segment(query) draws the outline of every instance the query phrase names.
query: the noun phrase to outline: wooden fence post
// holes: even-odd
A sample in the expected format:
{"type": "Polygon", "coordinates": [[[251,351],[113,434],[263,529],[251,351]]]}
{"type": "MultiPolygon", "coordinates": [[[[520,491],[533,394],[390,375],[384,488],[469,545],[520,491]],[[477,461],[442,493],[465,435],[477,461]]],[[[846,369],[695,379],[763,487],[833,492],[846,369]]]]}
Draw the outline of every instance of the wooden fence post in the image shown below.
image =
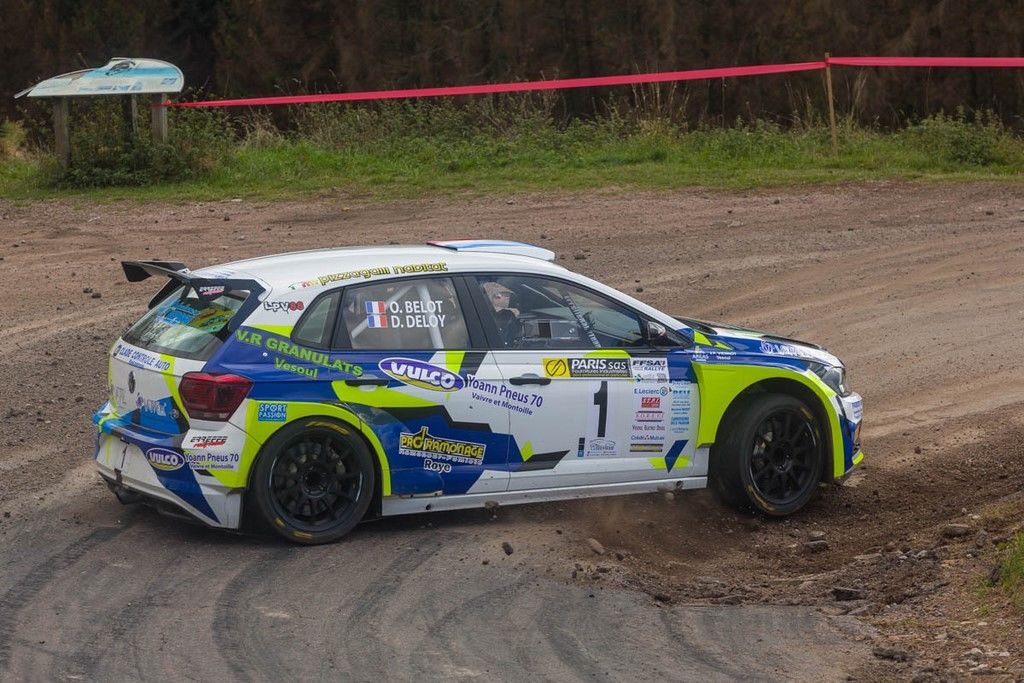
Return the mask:
{"type": "MultiPolygon", "coordinates": [[[[152,106],[151,130],[152,140],[154,144],[165,144],[168,140],[168,115],[166,106],[152,106]]],[[[160,105],[166,100],[166,93],[161,93],[153,96],[153,105],[160,105]]]]}
{"type": "Polygon", "coordinates": [[[55,151],[62,168],[67,168],[70,163],[71,154],[70,143],[69,118],[69,105],[67,97],[59,97],[54,100],[53,105],[53,117],[55,136],[55,151]]]}
{"type": "Polygon", "coordinates": [[[830,53],[826,51],[825,56],[826,87],[831,134],[832,151],[833,157],[838,156],[838,150],[837,131],[835,113],[831,72],[829,61],[830,57],[830,53]]]}

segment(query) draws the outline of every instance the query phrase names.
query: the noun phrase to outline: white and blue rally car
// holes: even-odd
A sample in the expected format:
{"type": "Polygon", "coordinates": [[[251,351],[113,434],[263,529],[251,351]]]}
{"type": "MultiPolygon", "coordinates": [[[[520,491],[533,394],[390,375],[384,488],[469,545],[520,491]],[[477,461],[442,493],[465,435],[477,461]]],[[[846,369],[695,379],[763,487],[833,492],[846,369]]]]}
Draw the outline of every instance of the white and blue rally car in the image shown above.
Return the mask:
{"type": "Polygon", "coordinates": [[[806,504],[820,483],[842,477],[860,461],[861,398],[847,389],[842,362],[814,344],[670,315],[556,264],[551,250],[516,242],[461,240],[414,246],[324,249],[252,259],[193,271],[174,261],[123,262],[127,279],[169,278],[146,312],[114,345],[109,356],[109,400],[96,414],[98,471],[123,502],[147,501],[218,527],[240,528],[244,519],[263,523],[294,542],[321,543],[339,539],[364,517],[712,486],[731,504],[774,517],[791,514],[806,504]]]}

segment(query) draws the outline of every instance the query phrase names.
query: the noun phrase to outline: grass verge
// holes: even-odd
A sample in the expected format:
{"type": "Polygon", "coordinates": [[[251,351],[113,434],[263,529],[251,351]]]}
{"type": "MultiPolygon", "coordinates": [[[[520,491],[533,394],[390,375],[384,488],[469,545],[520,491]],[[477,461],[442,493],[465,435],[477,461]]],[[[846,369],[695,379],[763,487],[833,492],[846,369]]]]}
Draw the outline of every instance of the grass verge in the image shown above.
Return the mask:
{"type": "Polygon", "coordinates": [[[60,175],[47,157],[13,158],[0,166],[0,197],[18,200],[75,196],[95,200],[214,200],[229,197],[284,199],[327,191],[392,198],[437,194],[486,194],[525,191],[602,189],[633,190],[668,190],[689,186],[741,189],[813,183],[887,179],[1020,181],[1024,176],[1024,140],[989,120],[936,116],[894,133],[849,125],[843,126],[838,156],[832,156],[829,130],[821,126],[787,130],[765,122],[689,131],[661,118],[625,122],[614,118],[558,126],[543,118],[483,125],[451,115],[426,117],[413,107],[401,114],[348,110],[332,116],[321,112],[287,134],[262,124],[220,137],[208,122],[183,130],[202,130],[202,143],[191,144],[192,157],[202,158],[204,168],[196,170],[183,160],[129,153],[110,155],[110,145],[83,145],[97,160],[78,159],[76,172],[60,175]],[[148,175],[137,159],[164,158],[161,173],[148,175]],[[115,165],[123,158],[137,165],[121,173],[115,165]],[[216,149],[216,156],[194,152],[216,149]]]}

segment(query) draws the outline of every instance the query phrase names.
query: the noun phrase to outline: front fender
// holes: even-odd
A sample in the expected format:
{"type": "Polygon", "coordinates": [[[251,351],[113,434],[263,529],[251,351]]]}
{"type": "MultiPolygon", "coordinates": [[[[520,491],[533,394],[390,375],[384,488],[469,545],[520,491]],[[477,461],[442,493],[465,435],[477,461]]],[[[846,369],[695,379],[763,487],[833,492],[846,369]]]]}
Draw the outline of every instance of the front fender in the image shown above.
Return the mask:
{"type": "Polygon", "coordinates": [[[797,382],[815,395],[820,402],[828,422],[828,441],[833,464],[832,473],[834,477],[840,477],[847,471],[859,454],[852,453],[853,440],[844,438],[844,430],[835,393],[810,370],[741,364],[709,364],[694,361],[692,365],[697,379],[700,399],[700,407],[697,439],[698,447],[713,445],[721,423],[728,409],[739,396],[759,383],[771,380],[783,380],[797,382]]]}

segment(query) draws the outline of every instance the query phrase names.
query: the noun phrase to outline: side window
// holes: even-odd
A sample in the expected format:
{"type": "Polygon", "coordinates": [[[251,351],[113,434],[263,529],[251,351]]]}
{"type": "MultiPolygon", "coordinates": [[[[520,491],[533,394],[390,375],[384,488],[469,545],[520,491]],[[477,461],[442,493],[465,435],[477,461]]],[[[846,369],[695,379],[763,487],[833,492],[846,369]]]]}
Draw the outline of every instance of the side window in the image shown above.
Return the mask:
{"type": "Polygon", "coordinates": [[[334,312],[341,292],[334,292],[316,300],[303,316],[295,328],[293,335],[293,340],[303,345],[321,348],[326,348],[330,342],[330,336],[333,326],[334,312]]]}
{"type": "Polygon", "coordinates": [[[469,334],[452,279],[445,277],[432,277],[395,280],[345,288],[341,306],[342,325],[347,334],[349,345],[351,349],[388,350],[466,349],[470,346],[469,334]]]}
{"type": "Polygon", "coordinates": [[[640,320],[635,314],[605,297],[568,283],[540,277],[495,275],[476,277],[481,293],[489,304],[486,308],[493,316],[493,322],[503,349],[567,349],[618,348],[644,345],[644,337],[640,320]]]}

